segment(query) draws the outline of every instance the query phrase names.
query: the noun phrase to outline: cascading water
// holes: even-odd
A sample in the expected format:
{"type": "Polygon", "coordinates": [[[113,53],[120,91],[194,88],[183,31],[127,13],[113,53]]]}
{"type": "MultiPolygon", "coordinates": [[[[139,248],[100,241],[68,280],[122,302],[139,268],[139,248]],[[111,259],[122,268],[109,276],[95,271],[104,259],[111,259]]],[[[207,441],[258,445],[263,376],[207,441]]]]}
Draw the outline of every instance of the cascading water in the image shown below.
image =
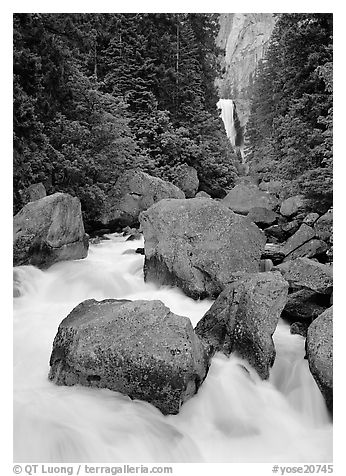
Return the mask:
{"type": "Polygon", "coordinates": [[[161,462],[332,462],[332,426],[322,397],[309,371],[307,362],[304,358],[304,338],[290,335],[287,326],[281,321],[274,335],[277,355],[269,382],[262,381],[246,362],[233,355],[229,358],[220,354],[215,356],[206,379],[196,395],[183,405],[178,415],[164,416],[154,407],[146,402],[134,401],[123,395],[104,389],[57,386],[48,380],[49,361],[53,340],[60,322],[81,301],[90,298],[160,299],[175,313],[189,316],[194,326],[211,305],[211,301],[193,301],[178,290],[168,287],[159,288],[143,281],[143,256],[127,251],[143,245],[140,241],[125,242],[123,236],[109,235],[110,240],[90,247],[88,259],[58,263],[44,272],[28,265],[16,269],[16,281],[21,283],[14,304],[14,460],[20,462],[161,462]]]}
{"type": "Polygon", "coordinates": [[[227,136],[229,139],[234,149],[240,152],[243,165],[245,162],[243,133],[243,131],[240,125],[239,120],[237,116],[236,110],[236,106],[233,100],[229,99],[220,99],[217,103],[217,108],[221,110],[221,117],[223,121],[227,136]]]}

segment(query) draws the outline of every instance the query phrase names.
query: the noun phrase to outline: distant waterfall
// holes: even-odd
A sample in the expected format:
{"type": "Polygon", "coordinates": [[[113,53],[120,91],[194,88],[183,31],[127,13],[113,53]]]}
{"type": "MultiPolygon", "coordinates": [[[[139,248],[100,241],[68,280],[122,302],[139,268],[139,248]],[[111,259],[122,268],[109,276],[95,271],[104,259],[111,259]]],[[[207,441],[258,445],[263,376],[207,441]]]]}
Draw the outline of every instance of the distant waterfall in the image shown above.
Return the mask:
{"type": "Polygon", "coordinates": [[[241,155],[242,159],[242,163],[245,163],[244,148],[243,127],[241,127],[238,116],[236,110],[236,106],[233,100],[229,99],[219,99],[217,104],[217,108],[221,110],[221,117],[223,121],[225,127],[226,133],[234,149],[239,151],[241,155]]]}

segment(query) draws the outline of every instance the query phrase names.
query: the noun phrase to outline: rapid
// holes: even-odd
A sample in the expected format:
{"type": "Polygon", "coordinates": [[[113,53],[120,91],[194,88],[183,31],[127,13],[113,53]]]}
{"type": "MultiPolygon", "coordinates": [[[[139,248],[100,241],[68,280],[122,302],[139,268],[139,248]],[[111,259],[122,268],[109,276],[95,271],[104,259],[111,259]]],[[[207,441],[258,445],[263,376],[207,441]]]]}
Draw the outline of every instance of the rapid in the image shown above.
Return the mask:
{"type": "Polygon", "coordinates": [[[139,240],[126,242],[124,237],[114,234],[98,244],[91,245],[87,259],[57,263],[45,271],[29,266],[15,267],[20,295],[14,299],[14,461],[19,462],[38,462],[64,463],[81,462],[220,462],[332,462],[332,425],[321,394],[309,371],[304,349],[304,337],[290,334],[288,326],[281,320],[274,335],[277,356],[269,381],[262,381],[248,363],[233,355],[228,358],[219,353],[214,357],[206,379],[196,395],[183,405],[178,415],[163,416],[160,411],[147,402],[133,401],[128,397],[106,389],[57,386],[48,380],[49,362],[53,341],[60,323],[75,306],[85,299],[93,298],[99,300],[110,298],[161,300],[175,313],[188,316],[194,326],[212,304],[211,300],[193,301],[176,288],[156,286],[143,281],[143,256],[133,252],[144,244],[139,240]]]}

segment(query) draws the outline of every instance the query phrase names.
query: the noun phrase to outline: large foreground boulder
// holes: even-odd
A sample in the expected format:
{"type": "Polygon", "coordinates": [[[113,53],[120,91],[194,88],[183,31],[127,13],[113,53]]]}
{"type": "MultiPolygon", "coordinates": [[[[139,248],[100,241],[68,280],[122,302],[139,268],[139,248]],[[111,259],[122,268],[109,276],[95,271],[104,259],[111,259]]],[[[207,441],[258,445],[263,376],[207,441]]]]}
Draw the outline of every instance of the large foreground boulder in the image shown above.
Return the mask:
{"type": "Polygon", "coordinates": [[[260,191],[257,186],[249,184],[239,184],[232,189],[222,201],[222,203],[236,213],[247,215],[252,208],[259,207],[273,210],[279,201],[267,192],[260,191]]]}
{"type": "Polygon", "coordinates": [[[276,269],[280,271],[289,283],[292,289],[307,288],[312,290],[318,293],[331,295],[333,284],[333,268],[329,265],[325,265],[308,258],[296,258],[298,259],[291,260],[278,265],[276,269]]]}
{"type": "Polygon", "coordinates": [[[179,287],[189,296],[195,299],[207,297],[216,297],[223,289],[227,283],[233,281],[232,274],[239,271],[258,272],[261,255],[264,249],[266,239],[264,233],[254,224],[244,217],[239,216],[218,202],[209,199],[199,198],[185,200],[163,200],[141,214],[140,221],[144,236],[145,258],[144,272],[145,280],[164,284],[175,285],[179,287]]]}
{"type": "Polygon", "coordinates": [[[333,409],[333,308],[331,307],[318,316],[308,328],[306,346],[307,357],[310,370],[325,399],[328,408],[331,412],[333,409]]]}
{"type": "Polygon", "coordinates": [[[140,213],[162,199],[169,198],[174,198],[178,199],[185,198],[184,193],[177,187],[171,183],[152,176],[137,169],[133,169],[125,172],[119,177],[109,199],[106,211],[101,219],[101,223],[115,229],[120,229],[126,226],[134,226],[138,225],[138,218],[140,213]]]}
{"type": "Polygon", "coordinates": [[[267,273],[246,274],[226,288],[219,296],[211,307],[196,326],[195,331],[210,347],[210,353],[221,351],[227,355],[235,351],[253,366],[263,379],[267,379],[275,358],[275,349],[272,337],[277,325],[281,312],[285,305],[288,291],[288,284],[278,272],[265,272],[267,273]]]}
{"type": "Polygon", "coordinates": [[[181,166],[176,171],[176,177],[173,183],[184,192],[186,198],[192,198],[196,195],[199,185],[199,181],[196,169],[192,167],[185,164],[181,166]]]}
{"type": "Polygon", "coordinates": [[[73,385],[78,384],[109,389],[120,392],[132,398],[147,401],[158,408],[165,414],[178,414],[181,404],[194,395],[206,376],[208,365],[208,360],[203,344],[195,334],[188,318],[174,314],[160,301],[133,301],[109,299],[99,302],[92,299],[81,303],[62,321],[54,340],[50,363],[49,379],[60,385],[73,385]]]}
{"type": "Polygon", "coordinates": [[[88,250],[88,238],[84,230],[80,203],[79,199],[68,194],[62,193],[56,193],[26,204],[14,218],[13,250],[13,258],[14,266],[30,264],[39,267],[47,267],[56,262],[65,260],[86,258],[88,250]]]}

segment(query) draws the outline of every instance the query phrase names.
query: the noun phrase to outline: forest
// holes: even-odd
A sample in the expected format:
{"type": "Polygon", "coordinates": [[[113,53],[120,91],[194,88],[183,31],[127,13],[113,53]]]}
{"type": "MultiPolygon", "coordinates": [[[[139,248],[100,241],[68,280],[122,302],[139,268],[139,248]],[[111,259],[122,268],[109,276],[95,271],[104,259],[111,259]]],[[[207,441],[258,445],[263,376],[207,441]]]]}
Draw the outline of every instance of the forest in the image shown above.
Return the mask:
{"type": "MultiPolygon", "coordinates": [[[[214,80],[221,75],[220,60],[223,52],[217,48],[215,41],[219,26],[217,14],[156,14],[152,13],[120,14],[14,14],[14,195],[14,214],[23,206],[23,191],[32,183],[43,182],[49,194],[59,191],[80,197],[86,228],[97,220],[118,177],[124,170],[135,167],[171,182],[182,164],[191,165],[197,169],[201,188],[215,197],[223,197],[236,182],[240,162],[229,143],[216,107],[218,96],[214,80]]],[[[246,133],[250,173],[256,174],[263,180],[281,180],[285,196],[302,192],[324,211],[332,204],[332,14],[280,14],[265,58],[260,64],[253,82],[251,114],[246,133]]]]}

